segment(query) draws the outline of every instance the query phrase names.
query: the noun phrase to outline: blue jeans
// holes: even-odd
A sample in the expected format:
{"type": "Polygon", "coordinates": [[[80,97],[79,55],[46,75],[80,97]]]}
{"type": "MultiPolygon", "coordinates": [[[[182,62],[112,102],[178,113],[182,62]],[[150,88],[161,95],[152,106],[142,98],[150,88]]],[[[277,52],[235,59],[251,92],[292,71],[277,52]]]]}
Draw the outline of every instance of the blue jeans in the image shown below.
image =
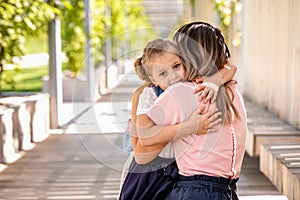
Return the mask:
{"type": "Polygon", "coordinates": [[[130,132],[126,131],[125,132],[124,134],[123,132],[123,148],[127,154],[129,154],[133,151],[132,147],[132,143],[131,136],[130,132]]]}
{"type": "Polygon", "coordinates": [[[200,200],[198,199],[205,200],[238,200],[236,192],[236,183],[239,179],[228,179],[220,177],[214,177],[205,175],[185,176],[179,175],[179,181],[174,185],[173,189],[169,195],[168,195],[167,199],[172,200],[200,200]]]}

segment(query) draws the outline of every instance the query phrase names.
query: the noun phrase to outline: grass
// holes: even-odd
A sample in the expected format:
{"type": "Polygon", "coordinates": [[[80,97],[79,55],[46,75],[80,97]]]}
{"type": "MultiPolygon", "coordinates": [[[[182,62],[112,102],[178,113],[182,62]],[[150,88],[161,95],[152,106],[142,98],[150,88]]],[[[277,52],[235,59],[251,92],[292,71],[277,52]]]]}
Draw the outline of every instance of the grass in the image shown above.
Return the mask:
{"type": "Polygon", "coordinates": [[[1,85],[2,87],[2,91],[24,92],[32,91],[37,92],[43,91],[42,90],[42,77],[46,75],[48,75],[48,66],[40,66],[42,67],[22,68],[21,71],[15,74],[14,75],[12,71],[8,70],[7,70],[3,72],[3,77],[8,74],[12,74],[15,81],[15,90],[12,90],[12,86],[3,82],[3,80],[1,85]]]}
{"type": "MultiPolygon", "coordinates": [[[[42,66],[38,67],[35,67],[21,68],[21,71],[16,73],[15,71],[11,70],[5,70],[2,75],[3,80],[5,76],[9,76],[9,78],[14,80],[15,82],[15,90],[13,90],[12,86],[13,85],[5,83],[2,79],[1,86],[1,91],[6,92],[38,92],[42,91],[42,77],[46,75],[48,75],[48,66],[42,66]]],[[[25,48],[28,54],[32,54],[44,52],[48,52],[48,47],[47,32],[42,32],[39,36],[35,36],[27,38],[25,46],[25,48]]]]}

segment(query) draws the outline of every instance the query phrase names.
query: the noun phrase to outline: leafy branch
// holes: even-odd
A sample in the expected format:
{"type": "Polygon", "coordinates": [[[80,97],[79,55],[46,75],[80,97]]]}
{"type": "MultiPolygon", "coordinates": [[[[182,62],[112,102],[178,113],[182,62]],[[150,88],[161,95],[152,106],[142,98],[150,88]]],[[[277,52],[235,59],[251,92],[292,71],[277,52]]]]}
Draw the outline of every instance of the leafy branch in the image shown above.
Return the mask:
{"type": "Polygon", "coordinates": [[[13,63],[13,57],[19,57],[26,54],[25,46],[26,38],[31,35],[37,35],[40,31],[45,29],[45,24],[49,21],[54,18],[57,13],[59,13],[59,9],[58,9],[42,0],[29,0],[25,1],[19,0],[2,0],[0,7],[0,73],[0,94],[1,92],[1,85],[2,79],[3,65],[9,63],[13,63]]]}
{"type": "MultiPolygon", "coordinates": [[[[225,35],[225,38],[228,38],[228,29],[232,21],[232,19],[233,15],[241,11],[242,5],[241,1],[239,0],[212,0],[213,3],[219,17],[221,27],[225,35]]],[[[236,46],[238,46],[240,44],[241,40],[241,33],[239,32],[237,32],[233,40],[233,44],[236,46]]]]}

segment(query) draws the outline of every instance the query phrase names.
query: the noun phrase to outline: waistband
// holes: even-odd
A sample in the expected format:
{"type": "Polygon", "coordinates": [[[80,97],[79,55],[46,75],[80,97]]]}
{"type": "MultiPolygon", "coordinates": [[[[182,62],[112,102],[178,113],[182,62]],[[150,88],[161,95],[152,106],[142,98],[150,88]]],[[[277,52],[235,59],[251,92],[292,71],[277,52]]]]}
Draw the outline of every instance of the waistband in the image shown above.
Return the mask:
{"type": "Polygon", "coordinates": [[[228,191],[236,191],[236,184],[239,179],[240,178],[235,179],[231,179],[220,177],[216,177],[205,175],[201,175],[187,176],[179,175],[179,181],[177,184],[180,186],[190,186],[192,185],[198,187],[203,187],[212,189],[216,189],[228,191]]]}
{"type": "Polygon", "coordinates": [[[143,173],[152,171],[163,170],[165,171],[168,168],[174,168],[178,169],[174,158],[169,159],[169,158],[156,157],[155,159],[150,162],[146,164],[137,164],[134,158],[129,169],[129,172],[134,173],[143,173]]]}
{"type": "Polygon", "coordinates": [[[205,175],[201,175],[187,176],[179,175],[179,179],[183,181],[201,180],[205,181],[209,181],[217,183],[229,185],[229,184],[233,184],[238,183],[236,182],[240,179],[239,178],[235,179],[230,179],[222,177],[217,177],[205,175]]]}

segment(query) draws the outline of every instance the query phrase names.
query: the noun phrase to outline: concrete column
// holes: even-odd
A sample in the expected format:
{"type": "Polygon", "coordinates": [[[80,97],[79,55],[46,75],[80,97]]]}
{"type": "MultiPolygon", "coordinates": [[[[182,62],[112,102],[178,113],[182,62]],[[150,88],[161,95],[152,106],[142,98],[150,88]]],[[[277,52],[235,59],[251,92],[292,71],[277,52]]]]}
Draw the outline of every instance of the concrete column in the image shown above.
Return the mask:
{"type": "Polygon", "coordinates": [[[61,51],[61,44],[60,19],[56,18],[48,24],[48,30],[49,52],[49,91],[51,96],[50,99],[50,128],[54,129],[60,126],[61,119],[60,114],[60,112],[62,108],[63,99],[62,98],[62,74],[61,51]]]}
{"type": "MultiPolygon", "coordinates": [[[[110,28],[111,30],[110,24],[106,24],[105,26],[107,37],[105,41],[105,67],[106,67],[104,75],[105,77],[105,88],[108,89],[108,69],[109,65],[111,65],[112,56],[111,53],[112,46],[111,41],[110,28]]],[[[108,0],[106,0],[106,14],[107,22],[110,22],[111,20],[111,8],[110,1],[108,0]]]]}
{"type": "Polygon", "coordinates": [[[91,17],[90,2],[92,0],[85,0],[85,32],[86,36],[85,49],[85,65],[87,80],[88,81],[87,88],[89,99],[90,101],[94,101],[95,83],[95,74],[94,65],[91,48],[90,34],[90,30],[92,21],[91,17]]]}

